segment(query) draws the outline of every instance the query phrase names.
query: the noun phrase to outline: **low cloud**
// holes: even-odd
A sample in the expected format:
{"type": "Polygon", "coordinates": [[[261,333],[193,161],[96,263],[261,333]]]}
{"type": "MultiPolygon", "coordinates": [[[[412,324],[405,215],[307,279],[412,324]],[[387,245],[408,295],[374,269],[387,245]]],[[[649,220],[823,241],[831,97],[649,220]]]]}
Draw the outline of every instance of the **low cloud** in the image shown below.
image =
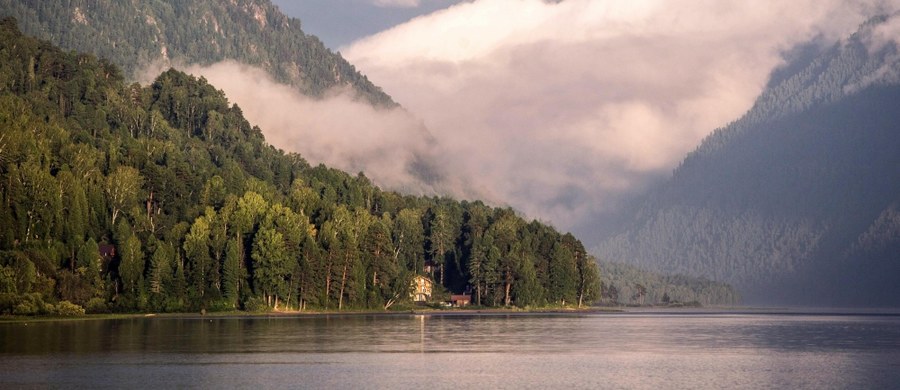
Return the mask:
{"type": "Polygon", "coordinates": [[[900,37],[900,14],[895,14],[891,15],[883,22],[873,27],[870,31],[866,31],[866,36],[862,38],[866,44],[869,51],[874,53],[882,50],[888,46],[896,46],[900,37]]]}
{"type": "Polygon", "coordinates": [[[783,63],[782,54],[794,46],[815,38],[831,42],[851,34],[869,15],[894,9],[894,2],[817,0],[747,2],[738,0],[638,1],[564,0],[479,0],[432,13],[342,48],[343,55],[425,123],[445,152],[443,166],[472,180],[473,187],[507,202],[530,216],[549,221],[564,229],[594,224],[593,219],[619,206],[621,201],[671,173],[672,168],[709,133],[744,114],[764,87],[771,71],[783,63]]]}
{"type": "Polygon", "coordinates": [[[269,143],[284,150],[299,153],[313,165],[321,163],[352,173],[363,172],[376,183],[388,188],[420,194],[461,191],[459,183],[452,190],[449,186],[453,181],[444,177],[423,178],[423,164],[428,166],[429,173],[434,177],[437,166],[432,162],[439,159],[439,150],[421,122],[401,108],[387,109],[375,108],[363,101],[356,100],[352,90],[333,90],[326,98],[314,99],[301,94],[289,86],[277,83],[262,69],[227,61],[207,66],[192,65],[181,67],[185,72],[206,78],[212,85],[224,91],[230,101],[239,105],[244,115],[251,123],[260,127],[269,143]]]}
{"type": "Polygon", "coordinates": [[[882,22],[862,31],[861,39],[870,55],[880,59],[881,66],[873,71],[862,76],[845,87],[845,92],[854,93],[874,84],[887,83],[897,84],[900,79],[900,70],[897,65],[900,61],[900,51],[898,51],[898,39],[900,39],[900,14],[895,13],[882,22]]]}

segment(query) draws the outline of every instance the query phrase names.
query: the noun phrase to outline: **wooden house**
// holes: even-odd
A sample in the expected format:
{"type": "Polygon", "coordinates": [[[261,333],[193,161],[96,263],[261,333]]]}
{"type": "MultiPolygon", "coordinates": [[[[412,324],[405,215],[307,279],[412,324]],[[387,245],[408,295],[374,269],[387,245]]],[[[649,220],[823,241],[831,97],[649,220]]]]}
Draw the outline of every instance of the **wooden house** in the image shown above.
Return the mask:
{"type": "Polygon", "coordinates": [[[431,299],[433,290],[433,281],[429,278],[417,274],[413,281],[413,291],[411,295],[412,300],[417,303],[423,302],[421,303],[427,302],[431,299]]]}

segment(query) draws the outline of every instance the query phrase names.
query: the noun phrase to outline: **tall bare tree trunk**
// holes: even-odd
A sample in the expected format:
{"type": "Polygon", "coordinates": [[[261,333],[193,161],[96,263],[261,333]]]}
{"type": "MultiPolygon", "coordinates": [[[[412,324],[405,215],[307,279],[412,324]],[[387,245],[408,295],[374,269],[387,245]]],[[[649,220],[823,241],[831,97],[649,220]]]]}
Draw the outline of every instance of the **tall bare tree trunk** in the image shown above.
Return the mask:
{"type": "Polygon", "coordinates": [[[504,302],[505,306],[509,306],[511,301],[510,293],[512,281],[512,275],[511,271],[507,265],[504,279],[505,285],[505,293],[504,302]]]}
{"type": "Polygon", "coordinates": [[[341,285],[340,289],[339,302],[339,310],[342,310],[342,306],[345,287],[346,284],[347,272],[348,265],[345,262],[342,272],[341,285]]]}
{"type": "Polygon", "coordinates": [[[505,296],[504,300],[505,306],[509,306],[510,304],[510,294],[511,284],[508,279],[505,284],[505,296]]]}
{"type": "Polygon", "coordinates": [[[578,297],[578,308],[581,308],[583,304],[584,293],[585,289],[585,278],[582,271],[580,278],[580,281],[578,297]]]}
{"type": "Polygon", "coordinates": [[[286,303],[286,309],[290,311],[290,303],[293,292],[294,276],[292,273],[291,277],[288,291],[288,295],[286,303]]]}
{"type": "Polygon", "coordinates": [[[327,310],[328,306],[330,293],[330,288],[332,280],[331,274],[332,260],[330,252],[328,258],[328,262],[326,268],[326,272],[325,295],[325,307],[327,310]]]}
{"type": "Polygon", "coordinates": [[[481,305],[482,297],[481,283],[476,283],[476,301],[479,306],[481,305]]]}

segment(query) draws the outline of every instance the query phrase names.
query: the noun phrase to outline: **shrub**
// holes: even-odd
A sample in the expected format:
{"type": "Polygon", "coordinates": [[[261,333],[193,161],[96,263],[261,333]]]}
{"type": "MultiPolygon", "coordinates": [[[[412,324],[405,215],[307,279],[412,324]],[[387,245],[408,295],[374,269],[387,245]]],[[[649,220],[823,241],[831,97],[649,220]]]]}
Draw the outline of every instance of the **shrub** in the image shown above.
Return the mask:
{"type": "Polygon", "coordinates": [[[57,315],[62,316],[81,316],[85,315],[85,309],[78,305],[65,300],[58,303],[55,307],[55,311],[57,315]]]}
{"type": "Polygon", "coordinates": [[[18,295],[13,293],[0,293],[0,314],[12,314],[16,306],[19,302],[18,295]]]}
{"type": "Polygon", "coordinates": [[[41,294],[37,293],[30,293],[19,296],[21,297],[13,310],[13,314],[18,315],[32,315],[47,314],[53,312],[53,306],[44,303],[41,294]],[[47,306],[49,306],[49,311],[47,306]]]}
{"type": "Polygon", "coordinates": [[[185,309],[185,305],[181,299],[175,297],[171,297],[165,301],[164,310],[166,312],[180,312],[185,309]]]}
{"type": "Polygon", "coordinates": [[[86,313],[96,314],[101,313],[108,313],[109,309],[104,299],[95,297],[90,299],[85,305],[84,309],[86,313]]]}
{"type": "Polygon", "coordinates": [[[13,314],[18,315],[34,315],[38,313],[38,307],[31,302],[22,302],[15,306],[13,310],[13,314]]]}
{"type": "Polygon", "coordinates": [[[263,299],[259,297],[251,297],[244,302],[244,310],[250,312],[266,312],[270,310],[263,299]]]}
{"type": "Polygon", "coordinates": [[[208,310],[210,312],[221,312],[235,310],[234,304],[229,301],[225,299],[219,299],[210,303],[208,310]]]}

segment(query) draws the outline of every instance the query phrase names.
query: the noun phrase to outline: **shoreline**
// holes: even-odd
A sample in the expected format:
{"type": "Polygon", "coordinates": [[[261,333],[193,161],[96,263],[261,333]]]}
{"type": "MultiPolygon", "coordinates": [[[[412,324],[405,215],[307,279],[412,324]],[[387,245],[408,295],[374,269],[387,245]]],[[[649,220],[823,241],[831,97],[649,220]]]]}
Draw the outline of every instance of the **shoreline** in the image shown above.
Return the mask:
{"type": "Polygon", "coordinates": [[[363,310],[293,311],[256,312],[234,311],[200,313],[196,312],[174,313],[123,313],[89,314],[69,317],[49,316],[24,316],[4,315],[0,316],[0,324],[10,323],[86,321],[93,320],[115,320],[148,318],[171,319],[211,319],[258,318],[314,318],[376,316],[381,317],[404,316],[441,317],[464,316],[477,316],[592,315],[601,314],[656,315],[817,315],[844,316],[862,315],[873,316],[900,316],[900,309],[817,308],[757,307],[741,307],[721,306],[696,308],[696,307],[620,307],[555,308],[518,309],[520,308],[446,309],[420,308],[398,311],[363,310]]]}
{"type": "Polygon", "coordinates": [[[625,313],[624,308],[610,307],[591,307],[587,308],[510,309],[498,308],[472,309],[439,309],[421,308],[399,311],[363,310],[354,310],[338,311],[334,310],[320,311],[283,311],[261,312],[230,311],[201,313],[197,312],[167,313],[119,313],[87,314],[80,316],[61,317],[57,316],[26,316],[4,315],[0,316],[0,323],[35,322],[102,320],[133,319],[140,318],[186,319],[243,318],[302,318],[354,316],[429,316],[500,315],[534,315],[538,314],[557,315],[568,315],[608,313],[625,313]]]}

